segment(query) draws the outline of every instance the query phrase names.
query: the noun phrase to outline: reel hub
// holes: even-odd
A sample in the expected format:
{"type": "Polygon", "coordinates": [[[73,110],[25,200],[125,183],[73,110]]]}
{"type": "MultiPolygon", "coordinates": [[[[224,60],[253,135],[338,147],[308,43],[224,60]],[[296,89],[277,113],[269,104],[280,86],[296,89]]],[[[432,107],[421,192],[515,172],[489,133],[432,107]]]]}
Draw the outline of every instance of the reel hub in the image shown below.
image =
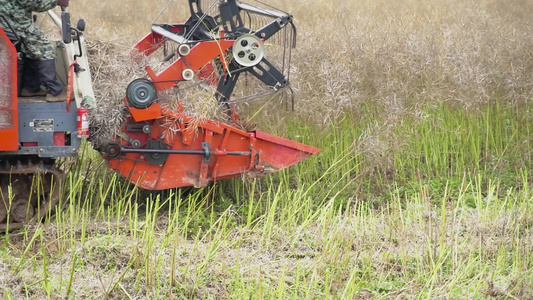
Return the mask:
{"type": "Polygon", "coordinates": [[[236,39],[232,50],[233,56],[236,62],[241,65],[245,67],[251,67],[257,65],[263,58],[265,53],[265,49],[261,39],[254,35],[250,34],[245,34],[236,39]]]}

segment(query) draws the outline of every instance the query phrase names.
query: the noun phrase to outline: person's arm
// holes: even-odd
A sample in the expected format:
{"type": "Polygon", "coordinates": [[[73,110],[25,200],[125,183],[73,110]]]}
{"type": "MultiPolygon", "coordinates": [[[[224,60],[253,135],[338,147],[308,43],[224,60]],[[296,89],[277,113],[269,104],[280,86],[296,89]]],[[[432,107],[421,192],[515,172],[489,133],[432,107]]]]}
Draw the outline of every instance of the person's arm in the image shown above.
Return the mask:
{"type": "Polygon", "coordinates": [[[53,8],[57,6],[58,4],[58,0],[15,0],[15,2],[18,2],[20,6],[24,7],[27,11],[40,12],[44,12],[53,8]]]}

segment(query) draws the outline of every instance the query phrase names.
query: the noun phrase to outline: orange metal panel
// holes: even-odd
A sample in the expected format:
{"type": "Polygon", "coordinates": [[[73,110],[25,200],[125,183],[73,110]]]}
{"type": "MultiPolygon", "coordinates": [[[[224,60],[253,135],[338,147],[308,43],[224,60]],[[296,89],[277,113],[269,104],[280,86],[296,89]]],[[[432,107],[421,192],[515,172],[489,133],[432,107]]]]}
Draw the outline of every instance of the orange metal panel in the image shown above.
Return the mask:
{"type": "Polygon", "coordinates": [[[176,81],[183,80],[182,73],[184,69],[189,68],[196,72],[207,64],[219,55],[223,56],[225,51],[233,45],[234,41],[222,39],[215,41],[208,41],[199,43],[192,47],[190,52],[187,56],[179,58],[164,70],[157,75],[149,74],[151,78],[155,83],[155,86],[158,91],[168,88],[170,88],[176,84],[176,81]]]}
{"type": "Polygon", "coordinates": [[[159,103],[155,103],[144,109],[139,109],[132,107],[129,106],[126,99],[125,98],[126,105],[127,105],[130,112],[134,119],[138,122],[149,120],[158,119],[161,115],[161,107],[159,103]]]}
{"type": "Polygon", "coordinates": [[[202,142],[209,142],[211,154],[209,162],[204,162],[204,156],[197,154],[169,154],[167,160],[160,166],[150,165],[141,153],[129,153],[121,158],[109,159],[109,167],[118,171],[133,183],[144,189],[157,190],[188,186],[202,187],[209,181],[233,177],[248,173],[254,176],[259,176],[280,170],[296,163],[320,151],[320,149],[261,132],[246,132],[223,123],[209,120],[200,122],[189,117],[185,116],[178,118],[181,114],[163,108],[163,115],[158,121],[153,123],[151,136],[141,132],[129,132],[124,128],[126,134],[143,144],[152,139],[161,140],[172,150],[202,150],[202,142]],[[194,133],[185,144],[179,122],[194,123],[198,124],[194,129],[194,133]],[[209,129],[216,127],[216,131],[209,129]]]}
{"type": "Polygon", "coordinates": [[[18,85],[17,82],[17,53],[15,48],[2,29],[0,27],[0,85],[2,85],[5,93],[0,94],[0,136],[2,137],[0,141],[0,151],[15,151],[19,149],[18,130],[18,117],[17,94],[18,85]]]}
{"type": "Polygon", "coordinates": [[[162,36],[156,33],[151,32],[147,35],[133,47],[133,50],[137,51],[139,53],[143,54],[144,56],[148,56],[161,47],[163,43],[163,39],[162,36]]]}

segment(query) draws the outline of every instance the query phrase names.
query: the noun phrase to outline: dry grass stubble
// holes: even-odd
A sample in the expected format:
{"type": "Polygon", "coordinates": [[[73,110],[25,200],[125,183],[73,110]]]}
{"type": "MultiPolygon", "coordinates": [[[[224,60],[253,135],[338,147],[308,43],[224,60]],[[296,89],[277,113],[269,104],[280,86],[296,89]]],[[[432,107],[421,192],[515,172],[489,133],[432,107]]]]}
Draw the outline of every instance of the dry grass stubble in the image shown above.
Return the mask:
{"type": "MultiPolygon", "coordinates": [[[[262,283],[265,295],[271,294],[287,286],[287,295],[302,296],[305,289],[314,297],[350,294],[356,283],[359,288],[358,297],[373,297],[369,291],[381,290],[383,298],[414,297],[422,290],[436,298],[458,295],[470,297],[474,291],[488,287],[483,291],[488,295],[528,298],[532,293],[531,280],[510,275],[511,281],[501,281],[506,264],[520,261],[506,256],[511,252],[526,259],[529,250],[519,244],[533,239],[531,230],[519,232],[526,217],[523,210],[509,207],[496,211],[490,204],[481,209],[471,209],[450,203],[442,215],[438,212],[429,213],[424,207],[430,205],[424,195],[420,194],[411,199],[401,208],[392,203],[381,211],[375,211],[363,203],[357,203],[346,213],[339,215],[330,210],[332,205],[324,206],[319,218],[306,226],[290,227],[275,226],[266,240],[260,225],[255,228],[233,228],[214,234],[202,233],[196,238],[185,238],[177,232],[181,229],[168,220],[168,216],[159,216],[152,232],[147,223],[136,228],[137,238],[133,237],[129,227],[109,228],[107,223],[97,222],[88,225],[85,234],[88,238],[84,244],[78,238],[69,240],[68,252],[61,254],[60,237],[63,232],[79,232],[79,228],[59,228],[55,223],[41,227],[44,249],[30,247],[32,256],[38,260],[37,267],[26,261],[19,270],[13,273],[18,260],[10,253],[0,264],[0,269],[11,276],[0,276],[0,284],[15,297],[26,295],[38,298],[45,297],[40,278],[47,278],[40,264],[49,259],[46,267],[55,291],[52,295],[53,299],[61,298],[65,292],[65,281],[73,265],[76,269],[71,288],[71,296],[75,298],[96,297],[123,299],[127,295],[140,299],[151,299],[173,295],[188,298],[207,298],[215,296],[220,299],[241,298],[249,291],[255,296],[262,283]],[[466,288],[472,277],[483,276],[489,260],[499,262],[488,286],[466,288]],[[355,275],[358,279],[350,284],[355,275]]],[[[21,235],[11,235],[11,244],[26,243],[21,235]]],[[[220,218],[231,220],[233,215],[225,215],[220,218]]],[[[510,197],[506,200],[512,202],[517,199],[510,197]]]]}

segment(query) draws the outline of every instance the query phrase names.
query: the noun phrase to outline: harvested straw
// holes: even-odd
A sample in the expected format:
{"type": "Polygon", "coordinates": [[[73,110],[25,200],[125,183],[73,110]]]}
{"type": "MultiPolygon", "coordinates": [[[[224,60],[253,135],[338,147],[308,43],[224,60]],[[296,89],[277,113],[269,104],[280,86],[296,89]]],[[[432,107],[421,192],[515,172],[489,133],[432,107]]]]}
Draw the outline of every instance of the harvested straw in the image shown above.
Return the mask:
{"type": "MultiPolygon", "coordinates": [[[[164,69],[169,63],[161,63],[157,58],[157,53],[149,57],[142,57],[129,52],[130,46],[117,39],[112,39],[105,41],[88,41],[87,45],[91,63],[91,69],[97,105],[91,113],[91,120],[93,139],[94,144],[100,145],[112,139],[116,138],[125,121],[127,110],[124,100],[127,86],[134,79],[147,77],[145,66],[150,65],[156,72],[164,69]]],[[[158,101],[164,107],[177,109],[178,101],[186,114],[192,117],[200,119],[204,118],[225,121],[227,117],[217,103],[214,96],[215,89],[198,80],[183,82],[173,88],[158,93],[158,101]]]]}
{"type": "Polygon", "coordinates": [[[91,62],[91,70],[96,101],[96,106],[91,113],[91,122],[93,139],[97,145],[116,137],[125,119],[124,113],[125,107],[124,98],[126,88],[129,82],[135,78],[143,76],[141,66],[134,62],[131,57],[124,54],[125,48],[119,42],[90,40],[87,43],[88,52],[91,62]]]}

